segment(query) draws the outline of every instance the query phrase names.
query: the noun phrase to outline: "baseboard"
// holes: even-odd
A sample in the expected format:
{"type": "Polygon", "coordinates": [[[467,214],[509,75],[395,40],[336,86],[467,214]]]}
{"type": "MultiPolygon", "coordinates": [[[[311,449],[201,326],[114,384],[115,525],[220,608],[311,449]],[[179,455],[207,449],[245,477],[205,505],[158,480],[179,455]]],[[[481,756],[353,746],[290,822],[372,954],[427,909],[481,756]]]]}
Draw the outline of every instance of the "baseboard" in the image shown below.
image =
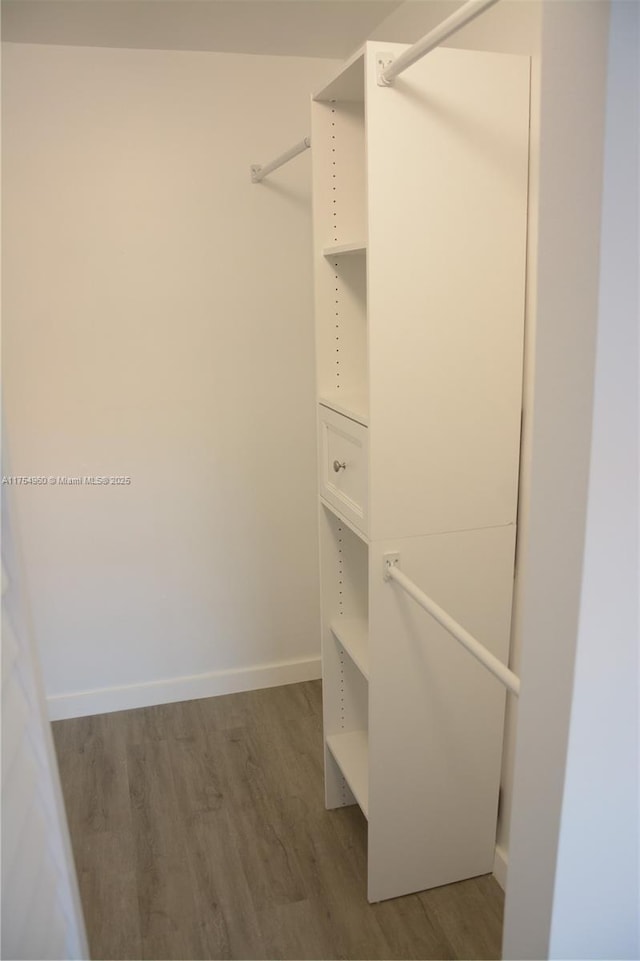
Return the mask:
{"type": "Polygon", "coordinates": [[[504,848],[497,844],[495,850],[493,873],[497,881],[503,890],[506,890],[508,859],[508,855],[504,848]]]}
{"type": "Polygon", "coordinates": [[[49,716],[52,721],[161,704],[214,696],[283,685],[321,678],[321,663],[320,658],[310,658],[258,665],[248,668],[233,669],[122,686],[103,688],[47,697],[49,716]]]}

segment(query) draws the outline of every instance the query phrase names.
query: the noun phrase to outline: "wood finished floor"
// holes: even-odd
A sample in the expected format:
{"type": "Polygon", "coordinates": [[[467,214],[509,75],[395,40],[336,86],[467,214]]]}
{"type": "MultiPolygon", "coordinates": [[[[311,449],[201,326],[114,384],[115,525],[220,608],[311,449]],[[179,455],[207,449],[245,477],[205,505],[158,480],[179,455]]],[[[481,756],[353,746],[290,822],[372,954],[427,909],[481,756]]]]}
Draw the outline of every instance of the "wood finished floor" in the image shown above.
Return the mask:
{"type": "Polygon", "coordinates": [[[366,822],[357,807],[326,811],[323,802],[321,687],[317,681],[272,689],[56,722],[53,728],[92,957],[96,959],[375,959],[497,959],[500,955],[503,894],[492,875],[374,905],[366,901],[366,822]]]}

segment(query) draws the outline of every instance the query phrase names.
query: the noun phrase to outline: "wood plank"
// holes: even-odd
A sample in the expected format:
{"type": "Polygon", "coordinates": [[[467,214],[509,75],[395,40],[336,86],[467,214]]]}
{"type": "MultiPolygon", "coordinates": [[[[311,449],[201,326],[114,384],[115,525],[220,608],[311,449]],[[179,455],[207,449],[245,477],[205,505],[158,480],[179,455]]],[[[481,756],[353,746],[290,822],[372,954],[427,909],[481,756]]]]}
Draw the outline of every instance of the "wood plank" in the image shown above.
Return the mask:
{"type": "Polygon", "coordinates": [[[125,749],[126,731],[115,715],[106,714],[76,719],[72,722],[55,722],[53,729],[63,790],[68,817],[83,838],[87,833],[128,832],[131,824],[128,775],[125,749]]]}
{"type": "Polygon", "coordinates": [[[194,737],[188,740],[183,739],[167,742],[173,774],[177,806],[180,819],[186,822],[195,814],[218,811],[225,805],[227,792],[222,766],[205,737],[194,737]]]}
{"type": "Polygon", "coordinates": [[[424,892],[417,895],[430,917],[435,920],[452,946],[457,958],[495,959],[501,956],[502,923],[504,896],[496,880],[491,874],[424,892]]]}
{"type": "Polygon", "coordinates": [[[244,809],[234,817],[234,825],[238,847],[245,874],[250,880],[251,899],[256,910],[260,911],[275,906],[305,900],[307,893],[305,878],[299,864],[297,852],[290,842],[290,828],[277,813],[273,805],[256,803],[253,807],[244,809]]]}
{"type": "Polygon", "coordinates": [[[336,958],[389,958],[393,956],[384,932],[366,898],[366,821],[358,807],[340,809],[328,812],[305,798],[299,797],[281,800],[281,817],[288,827],[288,844],[294,849],[305,878],[309,900],[325,920],[321,943],[308,943],[306,956],[312,956],[315,948],[317,957],[336,958]]]}
{"type": "Polygon", "coordinates": [[[163,742],[149,741],[143,745],[129,745],[127,750],[134,842],[134,852],[142,949],[141,956],[148,959],[183,957],[196,959],[208,957],[202,917],[196,910],[186,850],[186,835],[177,814],[177,806],[168,746],[163,742]]]}
{"type": "Polygon", "coordinates": [[[442,961],[459,957],[472,958],[474,954],[457,954],[442,928],[437,918],[429,911],[417,895],[410,895],[405,897],[377,903],[372,906],[373,912],[390,945],[391,952],[390,956],[395,958],[412,959],[438,958],[442,961]]]}
{"type": "Polygon", "coordinates": [[[74,851],[79,885],[89,942],[91,957],[103,959],[134,959],[142,957],[142,943],[140,930],[133,836],[118,831],[87,834],[81,840],[74,836],[74,851]]]}
{"type": "Polygon", "coordinates": [[[186,829],[187,851],[195,900],[199,914],[203,921],[207,947],[211,958],[258,958],[263,956],[263,937],[252,899],[250,882],[244,870],[234,818],[223,809],[192,818],[186,829]]]}
{"type": "Polygon", "coordinates": [[[326,959],[338,957],[335,947],[335,940],[320,903],[312,900],[307,900],[283,905],[272,906],[260,914],[260,921],[264,935],[264,956],[269,958],[306,959],[326,959]]]}

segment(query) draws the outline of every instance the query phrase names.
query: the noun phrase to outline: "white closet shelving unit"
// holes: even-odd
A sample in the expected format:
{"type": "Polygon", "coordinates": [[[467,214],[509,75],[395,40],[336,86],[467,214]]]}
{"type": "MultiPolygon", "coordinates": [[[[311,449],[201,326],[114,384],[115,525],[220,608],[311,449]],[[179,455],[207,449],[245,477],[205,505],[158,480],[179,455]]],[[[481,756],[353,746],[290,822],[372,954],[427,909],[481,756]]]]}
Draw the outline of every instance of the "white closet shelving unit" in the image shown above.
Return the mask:
{"type": "Polygon", "coordinates": [[[378,61],[399,55],[405,45],[369,42],[312,101],[323,681],[327,807],[358,803],[368,820],[368,898],[372,902],[490,872],[493,866],[505,698],[502,687],[396,586],[383,580],[383,553],[401,551],[403,570],[502,661],[508,661],[518,480],[525,278],[529,115],[529,58],[437,48],[389,87],[377,85],[378,61]]]}

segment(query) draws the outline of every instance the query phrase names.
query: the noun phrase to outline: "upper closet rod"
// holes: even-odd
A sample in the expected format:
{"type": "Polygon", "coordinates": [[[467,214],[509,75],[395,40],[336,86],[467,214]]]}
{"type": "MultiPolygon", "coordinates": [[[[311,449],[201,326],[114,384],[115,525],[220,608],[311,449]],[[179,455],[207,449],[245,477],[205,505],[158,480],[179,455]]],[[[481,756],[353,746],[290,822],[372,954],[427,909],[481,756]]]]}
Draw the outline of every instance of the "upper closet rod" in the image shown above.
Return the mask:
{"type": "Polygon", "coordinates": [[[447,38],[470,22],[494,4],[498,0],[470,0],[394,60],[386,62],[378,77],[378,85],[387,86],[406,69],[443,42],[447,38]]]}
{"type": "Polygon", "coordinates": [[[305,137],[304,139],[269,163],[265,165],[252,164],[250,168],[251,172],[251,181],[255,183],[259,182],[266,176],[274,170],[283,165],[296,156],[312,146],[310,137],[305,137]]]}
{"type": "MultiPolygon", "coordinates": [[[[406,69],[457,31],[481,14],[499,0],[468,0],[463,6],[403,53],[397,59],[383,62],[378,77],[378,84],[384,86],[391,85],[392,81],[406,69]]],[[[256,184],[273,171],[312,146],[310,138],[306,136],[303,140],[266,165],[253,164],[250,168],[252,182],[256,184]]]]}

